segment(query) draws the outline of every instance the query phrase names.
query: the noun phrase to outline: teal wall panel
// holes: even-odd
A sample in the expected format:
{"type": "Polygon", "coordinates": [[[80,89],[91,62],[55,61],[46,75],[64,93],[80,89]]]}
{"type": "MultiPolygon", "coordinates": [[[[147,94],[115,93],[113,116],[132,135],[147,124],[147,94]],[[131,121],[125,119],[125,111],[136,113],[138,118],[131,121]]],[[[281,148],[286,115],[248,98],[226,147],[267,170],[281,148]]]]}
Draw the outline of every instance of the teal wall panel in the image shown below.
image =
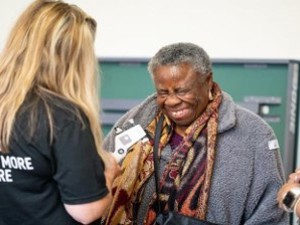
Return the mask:
{"type": "Polygon", "coordinates": [[[150,76],[148,73],[146,63],[144,62],[126,62],[103,62],[100,63],[101,79],[101,98],[115,98],[138,99],[142,99],[152,93],[154,90],[150,76]]]}

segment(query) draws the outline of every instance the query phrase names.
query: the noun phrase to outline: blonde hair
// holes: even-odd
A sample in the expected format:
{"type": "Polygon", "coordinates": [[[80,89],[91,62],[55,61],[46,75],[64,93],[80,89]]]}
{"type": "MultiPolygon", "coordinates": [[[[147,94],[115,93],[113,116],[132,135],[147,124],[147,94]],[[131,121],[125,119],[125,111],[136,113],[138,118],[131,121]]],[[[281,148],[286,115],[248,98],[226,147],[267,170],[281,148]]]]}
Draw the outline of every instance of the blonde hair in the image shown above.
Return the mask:
{"type": "MultiPolygon", "coordinates": [[[[94,42],[96,30],[96,22],[78,7],[74,5],[70,5],[62,1],[40,0],[36,0],[26,9],[17,21],[11,32],[4,50],[0,59],[0,134],[1,147],[3,152],[9,152],[9,142],[18,110],[25,100],[26,96],[33,91],[38,97],[42,99],[46,96],[52,95],[66,100],[74,104],[87,116],[94,138],[97,149],[101,156],[102,135],[100,126],[98,89],[97,70],[97,61],[94,50],[94,42]]],[[[53,137],[53,125],[51,110],[46,110],[50,125],[51,137],[53,137]]],[[[50,106],[46,104],[46,109],[50,106]]]]}

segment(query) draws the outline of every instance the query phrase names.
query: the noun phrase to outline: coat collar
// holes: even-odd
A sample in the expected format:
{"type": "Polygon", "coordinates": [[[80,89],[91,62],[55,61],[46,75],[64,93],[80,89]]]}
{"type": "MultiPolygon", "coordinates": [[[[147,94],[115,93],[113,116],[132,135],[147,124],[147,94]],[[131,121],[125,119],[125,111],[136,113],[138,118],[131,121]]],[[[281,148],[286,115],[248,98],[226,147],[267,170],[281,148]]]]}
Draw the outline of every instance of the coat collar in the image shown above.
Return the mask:
{"type": "Polygon", "coordinates": [[[223,96],[222,102],[220,106],[219,113],[218,134],[219,133],[221,133],[225,131],[230,129],[235,126],[236,122],[236,105],[233,100],[231,96],[227,93],[226,92],[222,92],[223,96]]]}

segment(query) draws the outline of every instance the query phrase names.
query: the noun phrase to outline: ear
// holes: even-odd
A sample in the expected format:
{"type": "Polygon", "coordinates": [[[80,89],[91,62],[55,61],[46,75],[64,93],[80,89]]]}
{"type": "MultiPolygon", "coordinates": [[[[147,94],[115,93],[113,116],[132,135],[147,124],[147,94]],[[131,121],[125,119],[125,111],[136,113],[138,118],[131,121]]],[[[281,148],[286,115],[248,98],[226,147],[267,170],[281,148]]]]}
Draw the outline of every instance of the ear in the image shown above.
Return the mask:
{"type": "Polygon", "coordinates": [[[207,85],[209,88],[209,90],[211,90],[213,86],[213,74],[211,71],[207,76],[206,80],[207,84],[207,85]]]}

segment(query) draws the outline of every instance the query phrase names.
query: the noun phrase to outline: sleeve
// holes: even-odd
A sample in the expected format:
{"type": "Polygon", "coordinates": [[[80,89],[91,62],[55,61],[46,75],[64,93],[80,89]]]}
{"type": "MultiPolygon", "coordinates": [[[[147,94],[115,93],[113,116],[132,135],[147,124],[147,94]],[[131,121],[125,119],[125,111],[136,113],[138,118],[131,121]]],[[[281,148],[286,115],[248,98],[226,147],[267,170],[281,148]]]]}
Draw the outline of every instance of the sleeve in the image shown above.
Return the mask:
{"type": "Polygon", "coordinates": [[[98,200],[107,195],[108,191],[105,181],[104,170],[104,164],[97,152],[92,133],[88,124],[84,128],[79,121],[73,121],[58,132],[54,145],[54,153],[56,168],[54,176],[54,180],[57,182],[59,191],[63,202],[67,204],[80,204],[87,203],[98,200]]]}
{"type": "Polygon", "coordinates": [[[255,154],[253,174],[253,180],[247,203],[245,215],[245,225],[271,225],[273,224],[284,225],[288,224],[289,219],[289,215],[278,207],[277,200],[277,193],[279,189],[283,184],[284,180],[283,168],[278,144],[277,144],[277,139],[272,131],[270,130],[262,136],[265,138],[259,138],[254,142],[255,154]]]}

